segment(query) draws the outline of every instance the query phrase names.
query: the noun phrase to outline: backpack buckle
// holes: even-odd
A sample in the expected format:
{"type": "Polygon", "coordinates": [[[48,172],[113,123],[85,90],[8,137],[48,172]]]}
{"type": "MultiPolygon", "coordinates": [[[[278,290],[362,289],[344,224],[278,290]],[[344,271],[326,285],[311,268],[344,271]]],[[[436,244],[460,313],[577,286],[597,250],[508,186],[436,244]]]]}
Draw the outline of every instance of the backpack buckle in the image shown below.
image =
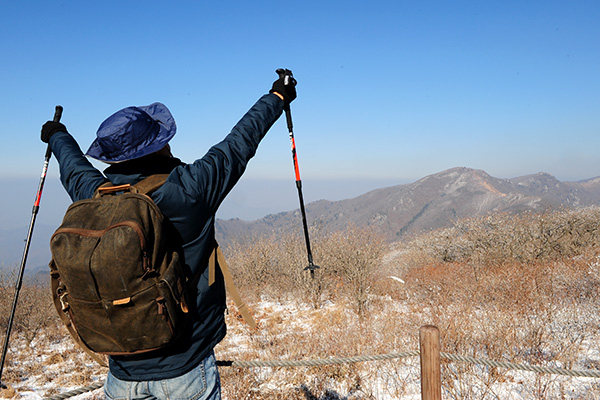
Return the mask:
{"type": "Polygon", "coordinates": [[[69,294],[67,293],[69,292],[65,291],[61,294],[60,294],[59,298],[61,305],[61,307],[62,311],[66,313],[69,309],[70,307],[66,299],[64,298],[69,294]]]}

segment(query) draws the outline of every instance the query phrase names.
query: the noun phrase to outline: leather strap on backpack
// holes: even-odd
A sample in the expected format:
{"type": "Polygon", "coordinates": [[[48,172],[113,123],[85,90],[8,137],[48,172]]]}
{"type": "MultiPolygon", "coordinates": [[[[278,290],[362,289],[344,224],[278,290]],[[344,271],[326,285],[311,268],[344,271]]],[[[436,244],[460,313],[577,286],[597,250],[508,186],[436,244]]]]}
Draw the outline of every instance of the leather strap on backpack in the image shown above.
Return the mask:
{"type": "Polygon", "coordinates": [[[134,185],[128,184],[114,186],[111,182],[106,182],[97,188],[94,195],[94,198],[100,197],[104,195],[109,194],[126,191],[128,192],[144,194],[145,195],[149,195],[164,184],[169,174],[156,174],[147,177],[134,185]]]}
{"type": "Polygon", "coordinates": [[[155,174],[157,175],[152,175],[133,185],[138,193],[149,195],[150,194],[162,186],[165,182],[169,174],[155,174]]]}
{"type": "Polygon", "coordinates": [[[253,331],[257,326],[256,322],[250,313],[248,307],[242,299],[233,281],[233,278],[227,264],[224,256],[219,246],[215,242],[215,247],[209,258],[209,285],[213,284],[215,280],[215,268],[217,264],[222,272],[225,282],[226,288],[235,304],[238,311],[249,326],[253,331]]]}

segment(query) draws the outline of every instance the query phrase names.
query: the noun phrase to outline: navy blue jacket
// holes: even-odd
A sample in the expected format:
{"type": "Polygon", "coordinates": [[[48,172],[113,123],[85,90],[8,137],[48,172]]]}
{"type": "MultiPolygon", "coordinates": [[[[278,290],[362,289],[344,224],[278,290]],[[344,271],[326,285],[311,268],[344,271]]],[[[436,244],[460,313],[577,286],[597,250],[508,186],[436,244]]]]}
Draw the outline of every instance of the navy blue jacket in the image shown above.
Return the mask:
{"type": "Polygon", "coordinates": [[[197,286],[196,307],[192,307],[191,327],[177,343],[162,350],[137,356],[110,356],[109,367],[113,375],[122,380],[155,380],[172,378],[184,374],[197,366],[226,335],[224,312],[226,307],[224,282],[217,268],[217,281],[208,287],[208,258],[213,248],[215,215],[218,207],[242,175],[248,162],[254,155],[261,140],[272,125],[282,115],[283,103],[276,95],[269,94],[262,96],[235,126],[230,134],[221,142],[212,147],[202,158],[190,164],[185,164],[175,158],[152,155],[139,159],[111,165],[103,173],[92,166],[83,154],[75,140],[68,133],[58,132],[51,137],[50,144],[59,164],[61,181],[73,201],[91,198],[97,188],[108,179],[116,185],[138,182],[147,176],[157,173],[169,173],[166,183],[152,194],[152,198],[164,214],[173,224],[183,238],[185,263],[189,272],[200,277],[197,286]]]}

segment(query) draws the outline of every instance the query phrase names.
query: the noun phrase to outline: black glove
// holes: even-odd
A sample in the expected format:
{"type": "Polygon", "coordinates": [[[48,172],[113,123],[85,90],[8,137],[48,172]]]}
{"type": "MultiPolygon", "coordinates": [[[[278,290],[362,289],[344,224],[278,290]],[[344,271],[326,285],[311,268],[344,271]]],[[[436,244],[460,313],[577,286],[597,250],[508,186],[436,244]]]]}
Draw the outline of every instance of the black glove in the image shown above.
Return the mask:
{"type": "Polygon", "coordinates": [[[287,69],[283,70],[276,70],[280,74],[280,78],[274,82],[272,88],[269,93],[276,92],[283,96],[285,105],[289,105],[297,96],[295,87],[297,82],[293,77],[292,71],[287,69]]]}
{"type": "Polygon", "coordinates": [[[46,143],[49,143],[51,136],[58,132],[67,132],[68,134],[66,127],[62,123],[53,121],[48,121],[42,126],[41,133],[41,140],[46,143]]]}

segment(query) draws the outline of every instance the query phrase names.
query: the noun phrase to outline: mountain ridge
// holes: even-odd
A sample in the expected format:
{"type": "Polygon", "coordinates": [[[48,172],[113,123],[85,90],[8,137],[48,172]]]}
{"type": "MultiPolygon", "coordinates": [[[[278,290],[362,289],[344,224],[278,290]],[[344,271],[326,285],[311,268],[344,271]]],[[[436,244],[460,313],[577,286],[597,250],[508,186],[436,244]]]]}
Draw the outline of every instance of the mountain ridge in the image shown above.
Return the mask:
{"type": "MultiPolygon", "coordinates": [[[[329,232],[345,229],[349,223],[358,226],[370,226],[376,229],[390,241],[402,240],[409,235],[451,225],[457,219],[482,215],[493,212],[518,212],[525,211],[542,212],[549,209],[581,207],[600,204],[600,176],[575,182],[564,182],[545,172],[540,172],[515,178],[503,179],[493,177],[482,170],[463,167],[457,167],[426,176],[414,182],[375,189],[355,197],[338,201],[320,200],[306,204],[307,221],[311,229],[329,232]]],[[[215,224],[217,240],[224,246],[232,239],[284,232],[302,233],[302,225],[300,211],[296,209],[267,215],[263,218],[252,221],[237,219],[218,219],[215,224]]],[[[56,226],[37,223],[28,258],[28,271],[47,271],[50,254],[48,246],[49,239],[56,226]]],[[[18,229],[0,230],[0,268],[18,265],[22,255],[24,241],[27,230],[25,226],[18,229]]]]}
{"type": "MultiPolygon", "coordinates": [[[[542,172],[509,179],[494,178],[482,170],[463,167],[457,167],[432,174],[411,183],[376,189],[354,198],[336,201],[319,200],[306,205],[308,224],[314,228],[324,227],[329,231],[344,229],[350,223],[359,226],[370,226],[376,228],[390,241],[398,240],[408,235],[451,225],[457,219],[482,215],[492,212],[519,212],[526,211],[541,212],[550,209],[583,207],[600,203],[600,176],[576,182],[563,182],[548,173],[542,172]]],[[[301,227],[299,209],[275,214],[271,214],[254,221],[230,220],[217,220],[217,232],[219,240],[226,241],[235,236],[291,231],[301,227]]]]}

